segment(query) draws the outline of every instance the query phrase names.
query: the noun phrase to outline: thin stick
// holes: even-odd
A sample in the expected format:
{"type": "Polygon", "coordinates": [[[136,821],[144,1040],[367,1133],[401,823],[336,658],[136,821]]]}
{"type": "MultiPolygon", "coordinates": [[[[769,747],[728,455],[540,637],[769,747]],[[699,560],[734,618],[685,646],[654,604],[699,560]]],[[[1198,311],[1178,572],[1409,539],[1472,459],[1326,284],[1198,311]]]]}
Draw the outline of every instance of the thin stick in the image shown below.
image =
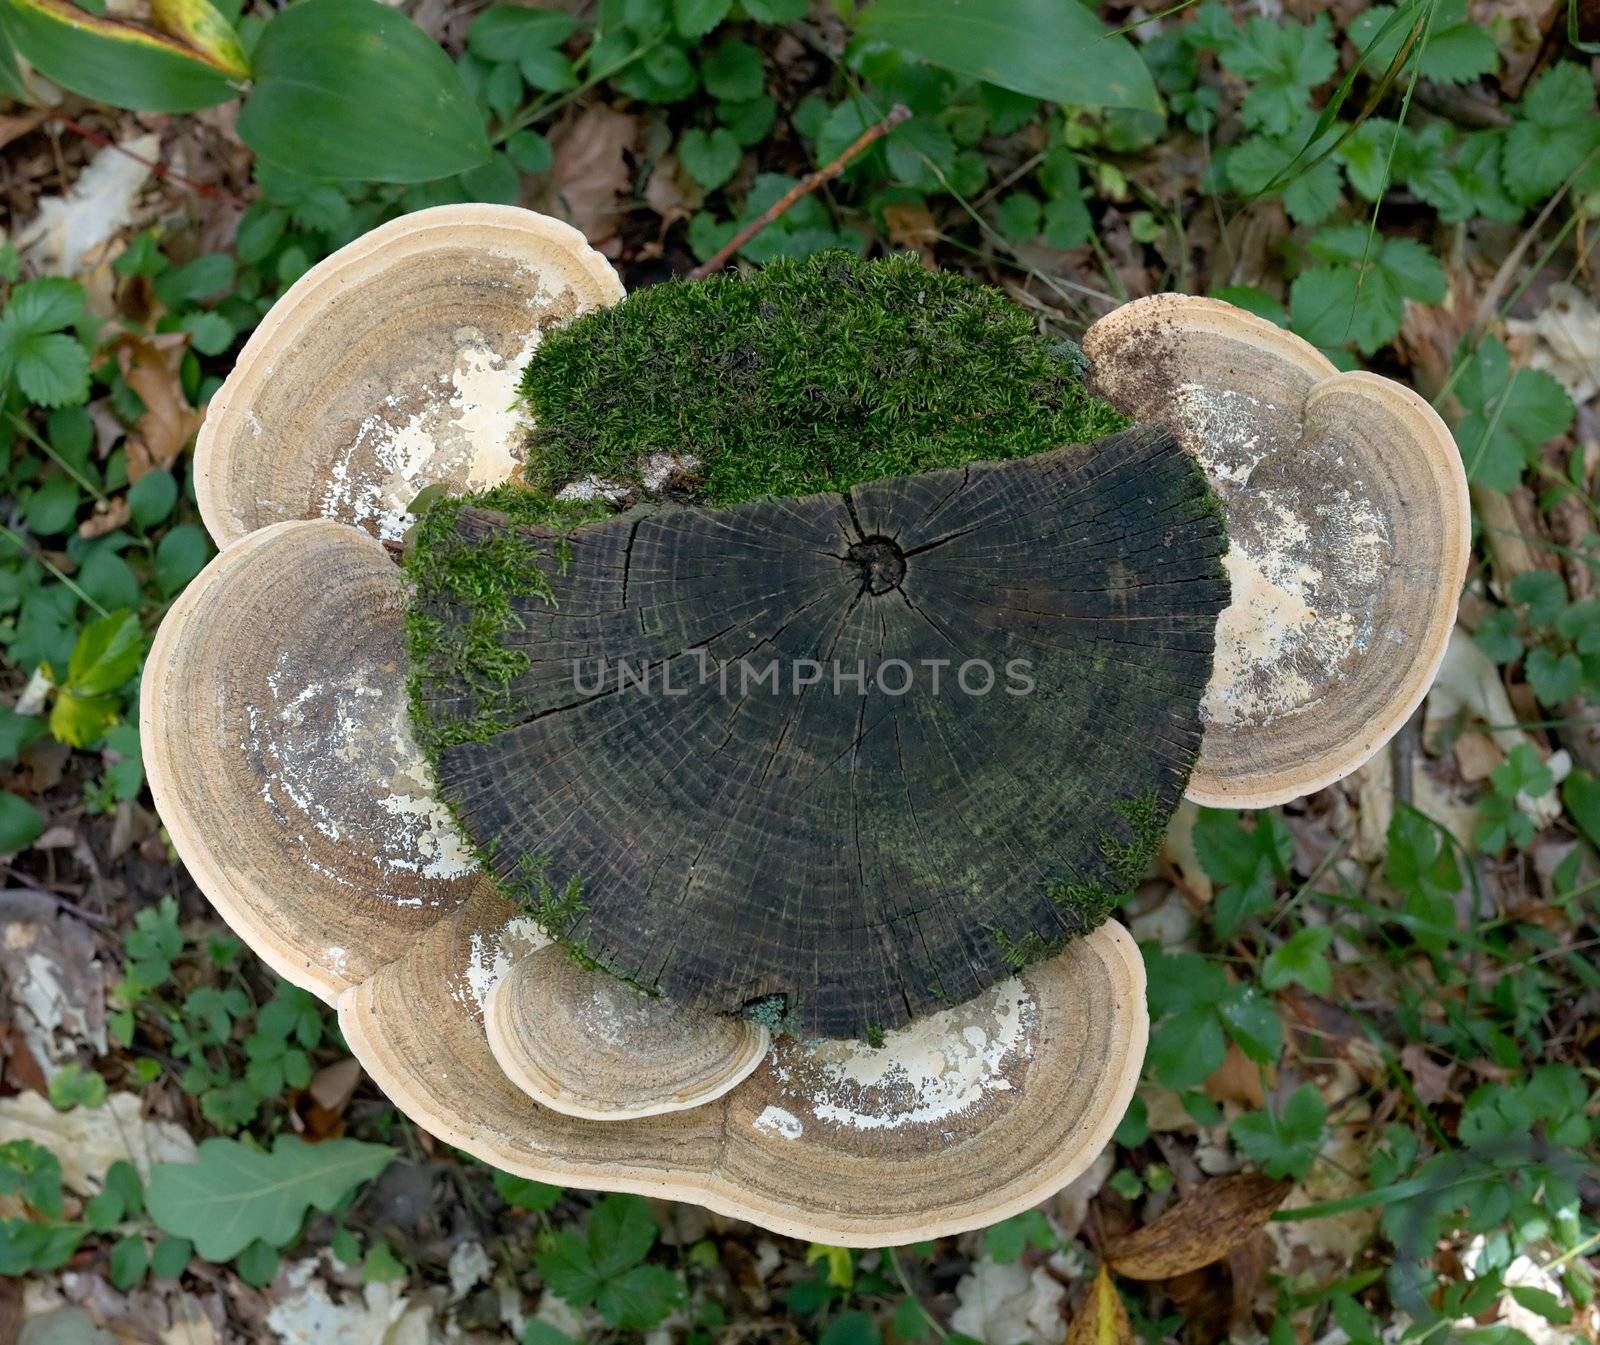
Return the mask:
{"type": "Polygon", "coordinates": [[[803,179],[741,230],[710,258],[689,273],[690,280],[701,280],[721,269],[756,235],[783,215],[800,200],[840,174],[850,163],[870,146],[912,115],[908,107],[897,103],[883,119],[868,128],[832,161],[803,179]]]}
{"type": "Polygon", "coordinates": [[[113,150],[146,167],[157,176],[204,195],[242,207],[246,204],[244,200],[220,185],[201,183],[176,172],[158,161],[151,160],[129,150],[109,137],[68,117],[53,113],[50,118],[70,131],[99,146],[113,150]]]}

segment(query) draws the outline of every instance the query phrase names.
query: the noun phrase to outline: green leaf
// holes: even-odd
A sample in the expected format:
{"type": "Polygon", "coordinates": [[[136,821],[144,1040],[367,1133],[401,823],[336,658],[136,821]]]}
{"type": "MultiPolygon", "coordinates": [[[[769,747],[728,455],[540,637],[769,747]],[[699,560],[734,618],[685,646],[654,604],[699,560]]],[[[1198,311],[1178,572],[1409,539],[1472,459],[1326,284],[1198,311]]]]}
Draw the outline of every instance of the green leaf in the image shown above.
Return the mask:
{"type": "Polygon", "coordinates": [[[1311,25],[1256,15],[1234,33],[1218,54],[1224,67],[1250,85],[1240,110],[1247,126],[1283,136],[1304,116],[1313,89],[1331,77],[1337,65],[1337,52],[1329,35],[1330,27],[1326,14],[1319,14],[1311,25]]]}
{"type": "Polygon", "coordinates": [[[147,1199],[150,1215],[165,1233],[190,1239],[201,1256],[212,1262],[230,1261],[258,1238],[271,1247],[284,1247],[295,1239],[308,1208],[330,1211],[354,1186],[378,1176],[396,1153],[392,1148],[342,1138],[311,1145],[294,1136],[281,1135],[270,1154],[234,1140],[211,1138],[202,1142],[195,1163],[159,1163],[151,1169],[147,1199]]]}
{"type": "Polygon", "coordinates": [[[700,63],[700,76],[707,92],[717,99],[736,101],[756,98],[764,92],[765,73],[759,50],[751,44],[741,41],[726,41],[700,63]]]}
{"type": "Polygon", "coordinates": [[[659,1231],[645,1201],[638,1196],[612,1194],[604,1197],[591,1212],[587,1235],[588,1246],[597,1272],[603,1277],[610,1276],[642,1260],[656,1240],[659,1231]]]}
{"type": "Polygon", "coordinates": [[[506,139],[504,147],[505,153],[518,170],[525,173],[536,174],[548,172],[553,162],[553,151],[545,137],[535,131],[526,130],[515,133],[506,139]]]}
{"type": "Polygon", "coordinates": [[[559,51],[545,48],[537,48],[523,54],[518,63],[518,69],[529,86],[544,92],[560,92],[575,88],[578,82],[571,63],[565,55],[559,51]]]}
{"type": "Polygon", "coordinates": [[[1026,244],[1037,238],[1042,228],[1042,209],[1040,201],[1030,193],[1018,191],[1010,193],[1000,200],[995,211],[996,224],[1003,235],[1015,243],[1026,244]]]}
{"type": "Polygon", "coordinates": [[[749,16],[757,21],[778,24],[796,22],[806,17],[809,10],[809,0],[743,0],[744,9],[749,16]]]}
{"type": "Polygon", "coordinates": [[[1332,989],[1332,971],[1325,954],[1333,936],[1332,927],[1323,925],[1308,925],[1269,953],[1262,966],[1261,982],[1268,990],[1275,990],[1296,982],[1316,994],[1326,994],[1332,989]]]}
{"type": "Polygon", "coordinates": [[[493,1175],[493,1183],[498,1194],[514,1208],[531,1211],[544,1211],[553,1208],[563,1194],[563,1188],[516,1176],[496,1169],[493,1175]]]}
{"type": "Polygon", "coordinates": [[[726,18],[731,8],[732,0],[673,0],[673,22],[679,35],[688,39],[696,39],[708,33],[726,18]]]}
{"type": "Polygon", "coordinates": [[[86,312],[86,295],[80,283],[64,277],[44,277],[24,282],[16,287],[6,307],[6,315],[20,332],[34,334],[56,331],[76,323],[86,312]]]}
{"type": "Polygon", "coordinates": [[[42,834],[44,827],[43,818],[31,803],[12,793],[0,791],[0,855],[13,855],[25,849],[42,834]]]}
{"type": "Polygon", "coordinates": [[[634,1267],[606,1281],[596,1296],[595,1306],[607,1323],[622,1330],[645,1330],[662,1322],[687,1296],[684,1281],[664,1266],[647,1264],[634,1267]]]}
{"type": "Polygon", "coordinates": [[[1529,204],[1551,194],[1584,160],[1600,141],[1600,120],[1595,119],[1596,91],[1585,67],[1565,61],[1548,69],[1532,84],[1517,110],[1519,116],[1507,134],[1501,172],[1507,189],[1515,199],[1529,204]]]}
{"type": "Polygon", "coordinates": [[[168,308],[179,308],[231,288],[237,276],[234,258],[223,252],[205,253],[181,266],[175,267],[158,277],[155,284],[157,296],[168,308]]]}
{"type": "Polygon", "coordinates": [[[65,532],[74,526],[80,501],[80,493],[76,483],[67,476],[55,476],[44,482],[29,499],[23,517],[26,528],[36,536],[50,536],[65,532]]]}
{"type": "Polygon", "coordinates": [[[1224,1034],[1215,1010],[1209,1008],[1187,1010],[1173,1015],[1152,1030],[1147,1060],[1148,1066],[1162,1083],[1171,1088],[1182,1089],[1200,1084],[1221,1065],[1226,1051],[1224,1034]]]}
{"type": "Polygon", "coordinates": [[[181,1276],[193,1254],[193,1246],[189,1239],[166,1237],[156,1244],[151,1256],[151,1273],[156,1279],[175,1280],[181,1276]]]}
{"type": "MultiPolygon", "coordinates": [[[[1426,43],[1421,45],[1421,74],[1428,79],[1459,84],[1493,72],[1498,67],[1498,52],[1488,30],[1466,20],[1466,0],[1438,0],[1429,24],[1426,43]]],[[[1376,76],[1391,68],[1412,28],[1409,16],[1391,27],[1395,6],[1372,6],[1352,19],[1347,30],[1353,43],[1367,54],[1368,69],[1376,76]]],[[[1415,58],[1415,48],[1404,69],[1409,70],[1415,58]]]]}
{"type": "Polygon", "coordinates": [[[143,1237],[129,1234],[113,1245],[109,1258],[108,1267],[111,1282],[116,1289],[126,1291],[134,1287],[144,1279],[149,1267],[149,1255],[143,1237]]]}
{"type": "Polygon", "coordinates": [[[15,760],[26,746],[40,737],[47,731],[43,720],[34,715],[18,715],[11,707],[0,705],[0,762],[15,760]]]}
{"type": "Polygon", "coordinates": [[[586,1243],[573,1233],[556,1233],[546,1240],[535,1258],[535,1268],[548,1290],[576,1308],[592,1303],[603,1282],[603,1277],[597,1272],[586,1243]]]}
{"type": "Polygon", "coordinates": [[[830,1321],[818,1338],[818,1345],[880,1345],[882,1337],[879,1328],[874,1318],[866,1312],[853,1310],[839,1314],[830,1321]]]}
{"type": "Polygon", "coordinates": [[[1237,985],[1218,1003],[1217,1010],[1230,1036],[1251,1060],[1263,1065],[1274,1063],[1282,1053],[1282,1024],[1274,1003],[1250,985],[1237,985]]]}
{"type": "Polygon", "coordinates": [[[515,62],[534,50],[553,50],[565,42],[578,27],[577,19],[558,10],[539,7],[504,5],[485,10],[474,19],[469,27],[467,40],[469,51],[488,62],[515,62]]]}
{"type": "Polygon", "coordinates": [[[77,577],[79,585],[94,601],[107,610],[126,607],[137,607],[141,594],[139,582],[127,562],[111,548],[101,547],[90,554],[85,560],[77,577]]]}
{"type": "Polygon", "coordinates": [[[1548,707],[1555,706],[1577,694],[1582,685],[1584,673],[1582,662],[1576,654],[1571,652],[1558,653],[1543,648],[1530,651],[1524,663],[1529,683],[1541,705],[1548,707]]]}
{"type": "Polygon", "coordinates": [[[1600,780],[1585,770],[1579,768],[1573,770],[1561,784],[1561,798],[1568,812],[1591,843],[1600,846],[1600,780]]]}
{"type": "Polygon", "coordinates": [[[239,73],[220,60],[165,34],[90,12],[64,0],[0,0],[0,24],[22,55],[50,80],[95,101],[132,109],[163,112],[188,112],[236,98],[238,90],[232,81],[239,73]]]}
{"type": "Polygon", "coordinates": [[[857,28],[861,38],[885,42],[951,71],[1039,99],[1088,107],[1138,107],[1158,114],[1162,108],[1151,77],[1136,49],[1124,37],[1112,36],[1085,6],[1061,0],[873,0],[861,15],[857,28]]]}
{"type": "Polygon", "coordinates": [[[748,100],[719,102],[717,109],[718,119],[744,148],[751,147],[761,142],[771,130],[776,120],[777,108],[775,101],[769,95],[764,94],[748,100]]]}
{"type": "Polygon", "coordinates": [[[280,1258],[277,1250],[262,1239],[256,1239],[249,1244],[238,1257],[235,1266],[238,1275],[245,1283],[257,1288],[265,1288],[275,1278],[280,1258]]]}
{"type": "Polygon", "coordinates": [[[127,496],[131,519],[138,527],[148,530],[166,519],[176,504],[178,496],[177,482],[170,472],[158,470],[147,473],[130,487],[127,496]]]}
{"type": "Polygon", "coordinates": [[[690,177],[709,191],[721,186],[729,180],[737,170],[742,157],[742,150],[738,141],[729,130],[719,127],[709,132],[697,128],[686,131],[679,142],[679,158],[690,177]]]}
{"type": "Polygon", "coordinates": [[[479,113],[455,66],[435,42],[401,14],[373,0],[298,0],[269,21],[253,51],[257,80],[238,119],[238,134],[263,160],[306,178],[419,183],[458,174],[488,161],[490,148],[479,113]]]}
{"type": "Polygon", "coordinates": [[[574,1345],[572,1338],[563,1332],[545,1322],[534,1319],[527,1322],[521,1340],[521,1345],[574,1345]]]}
{"type": "Polygon", "coordinates": [[[1304,1083],[1285,1102],[1281,1111],[1268,1110],[1250,1113],[1236,1119],[1229,1130],[1232,1139],[1242,1152],[1259,1162],[1267,1176],[1301,1178],[1308,1172],[1320,1149],[1326,1120],[1326,1108],[1314,1085],[1304,1083]]]}
{"type": "Polygon", "coordinates": [[[205,565],[213,550],[209,537],[197,524],[182,524],[167,532],[158,545],[156,553],[156,572],[163,595],[169,597],[176,595],[205,565]]]}
{"type": "Polygon", "coordinates": [[[122,611],[108,614],[89,623],[80,634],[69,660],[66,689],[81,695],[96,696],[117,690],[137,672],[144,650],[143,632],[136,612],[122,611]]]}
{"type": "Polygon", "coordinates": [[[49,719],[52,736],[58,741],[74,747],[83,747],[99,739],[120,717],[122,706],[118,697],[108,694],[88,696],[64,690],[58,694],[49,719]]]}
{"type": "Polygon", "coordinates": [[[405,1278],[408,1272],[386,1241],[380,1241],[368,1250],[362,1264],[360,1279],[362,1283],[390,1283],[405,1278]]]}

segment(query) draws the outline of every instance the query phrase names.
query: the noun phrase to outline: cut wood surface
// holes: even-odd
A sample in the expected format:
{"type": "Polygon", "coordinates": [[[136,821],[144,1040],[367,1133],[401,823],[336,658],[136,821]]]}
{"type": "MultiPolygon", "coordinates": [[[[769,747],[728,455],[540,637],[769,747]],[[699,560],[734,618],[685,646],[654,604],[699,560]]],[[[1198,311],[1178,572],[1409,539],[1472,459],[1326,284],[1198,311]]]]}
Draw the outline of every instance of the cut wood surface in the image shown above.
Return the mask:
{"type": "Polygon", "coordinates": [[[451,546],[493,553],[503,568],[508,538],[544,573],[548,591],[513,597],[498,640],[523,669],[502,694],[461,679],[461,651],[481,612],[470,602],[438,602],[419,613],[440,635],[421,664],[426,740],[468,735],[437,753],[439,788],[502,879],[550,929],[614,972],[694,1007],[729,1013],[764,1004],[805,1034],[859,1038],[970,997],[1099,923],[1133,882],[1185,785],[1199,745],[1198,701],[1210,674],[1215,617],[1227,601],[1222,527],[1197,466],[1166,432],[1136,430],[1023,460],[885,480],[838,493],[712,509],[670,508],[590,524],[563,538],[471,506],[457,514],[451,546]]]}

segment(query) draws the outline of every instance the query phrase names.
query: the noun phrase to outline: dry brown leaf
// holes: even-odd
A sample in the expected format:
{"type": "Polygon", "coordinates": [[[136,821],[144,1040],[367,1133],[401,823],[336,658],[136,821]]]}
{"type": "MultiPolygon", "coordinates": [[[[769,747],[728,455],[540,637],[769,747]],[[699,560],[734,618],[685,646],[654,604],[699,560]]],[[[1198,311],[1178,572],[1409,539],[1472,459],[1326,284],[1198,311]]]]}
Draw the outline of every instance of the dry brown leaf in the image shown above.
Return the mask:
{"type": "Polygon", "coordinates": [[[630,194],[633,175],[625,157],[635,146],[638,130],[635,118],[600,105],[587,108],[552,134],[553,163],[550,175],[555,210],[581,231],[593,246],[609,255],[614,252],[626,197],[630,194]]]}
{"type": "Polygon", "coordinates": [[[1216,1262],[1261,1229],[1292,1187],[1290,1182],[1243,1172],[1219,1178],[1195,1188],[1151,1223],[1118,1242],[1108,1263],[1118,1274],[1141,1280],[1169,1279],[1216,1262]]]}
{"type": "Polygon", "coordinates": [[[1132,1345],[1134,1337],[1126,1309],[1103,1264],[1091,1285],[1088,1295],[1070,1324],[1063,1345],[1132,1345]]]}
{"type": "Polygon", "coordinates": [[[1266,1106],[1260,1067],[1246,1057],[1236,1043],[1230,1042],[1221,1065],[1204,1081],[1204,1092],[1217,1103],[1232,1102],[1254,1109],[1266,1106]]]}
{"type": "Polygon", "coordinates": [[[92,516],[80,523],[78,531],[80,536],[86,539],[92,539],[104,536],[125,526],[130,519],[130,508],[125,497],[118,497],[109,501],[98,501],[92,516]]]}
{"type": "Polygon", "coordinates": [[[187,333],[169,333],[146,337],[127,333],[112,343],[117,363],[128,386],[137,393],[146,408],[128,438],[127,473],[131,483],[151,471],[169,469],[196,432],[203,418],[203,411],[190,407],[181,386],[180,369],[188,338],[187,333]]]}

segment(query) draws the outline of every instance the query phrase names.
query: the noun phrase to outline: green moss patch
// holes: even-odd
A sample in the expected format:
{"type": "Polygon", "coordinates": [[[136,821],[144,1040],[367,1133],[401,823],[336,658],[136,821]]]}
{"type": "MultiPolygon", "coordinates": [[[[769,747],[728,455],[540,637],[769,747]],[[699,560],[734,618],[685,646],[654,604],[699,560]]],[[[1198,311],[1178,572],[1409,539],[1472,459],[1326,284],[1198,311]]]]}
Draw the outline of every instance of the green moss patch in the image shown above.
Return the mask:
{"type": "Polygon", "coordinates": [[[715,505],[844,489],[866,481],[986,460],[1011,459],[1122,430],[1130,422],[1084,386],[1082,355],[1073,344],[1040,335],[1030,317],[998,291],[957,274],[927,271],[910,255],[870,261],[829,251],[802,261],[778,260],[748,280],[730,273],[699,282],[673,281],[637,292],[615,307],[591,313],[544,338],[525,372],[521,389],[534,421],[527,473],[531,485],[548,492],[590,475],[637,484],[645,462],[654,454],[692,454],[702,462],[698,498],[715,505]]]}
{"type": "Polygon", "coordinates": [[[517,620],[511,600],[515,597],[554,599],[546,567],[560,568],[565,563],[559,538],[546,553],[532,547],[517,532],[518,525],[565,531],[612,512],[598,502],[564,502],[511,483],[473,495],[440,497],[424,510],[407,543],[404,562],[410,586],[406,630],[411,670],[409,684],[412,722],[420,744],[431,760],[442,748],[465,741],[483,741],[510,726],[510,686],[528,668],[525,654],[505,647],[503,636],[517,620]],[[461,512],[469,505],[496,511],[506,519],[504,529],[470,541],[456,529],[461,512]],[[446,717],[430,706],[447,697],[471,707],[446,717]]]}

